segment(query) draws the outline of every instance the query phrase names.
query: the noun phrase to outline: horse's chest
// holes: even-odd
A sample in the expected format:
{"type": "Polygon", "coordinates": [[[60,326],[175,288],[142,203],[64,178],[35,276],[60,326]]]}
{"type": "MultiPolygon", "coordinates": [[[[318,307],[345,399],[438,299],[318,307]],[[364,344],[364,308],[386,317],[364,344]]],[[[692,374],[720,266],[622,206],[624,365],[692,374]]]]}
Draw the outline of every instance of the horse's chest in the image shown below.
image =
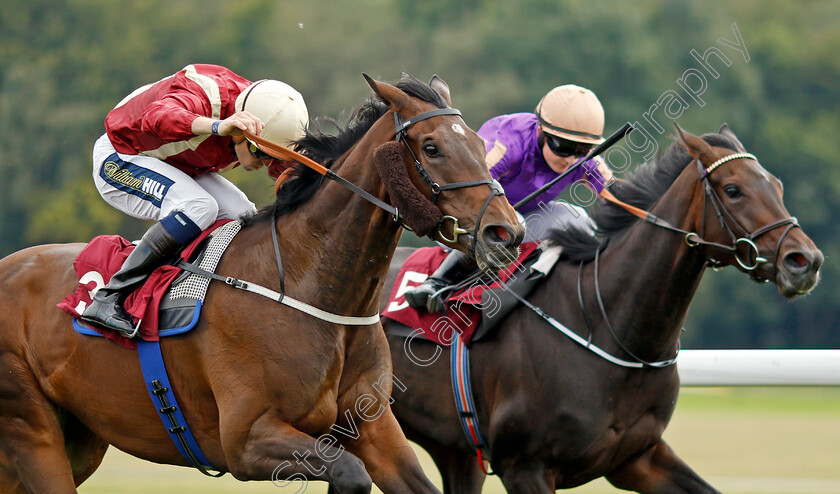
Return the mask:
{"type": "Polygon", "coordinates": [[[556,464],[580,463],[597,464],[649,445],[658,440],[665,428],[673,410],[673,400],[641,394],[623,397],[621,391],[608,398],[606,394],[598,394],[599,398],[580,395],[570,397],[574,393],[557,394],[568,398],[555,401],[553,408],[520,406],[498,407],[497,410],[508,410],[509,414],[496,415],[497,424],[502,436],[510,436],[500,442],[522,443],[520,439],[527,436],[529,445],[516,447],[518,451],[528,450],[535,454],[549,454],[556,464]]]}
{"type": "Polygon", "coordinates": [[[623,459],[654,444],[661,436],[664,431],[671,414],[671,408],[652,401],[638,404],[627,403],[605,408],[594,407],[589,410],[557,417],[556,423],[566,422],[568,427],[565,434],[554,436],[551,450],[560,459],[559,463],[566,463],[570,460],[581,461],[596,468],[608,466],[619,458],[623,459]]]}

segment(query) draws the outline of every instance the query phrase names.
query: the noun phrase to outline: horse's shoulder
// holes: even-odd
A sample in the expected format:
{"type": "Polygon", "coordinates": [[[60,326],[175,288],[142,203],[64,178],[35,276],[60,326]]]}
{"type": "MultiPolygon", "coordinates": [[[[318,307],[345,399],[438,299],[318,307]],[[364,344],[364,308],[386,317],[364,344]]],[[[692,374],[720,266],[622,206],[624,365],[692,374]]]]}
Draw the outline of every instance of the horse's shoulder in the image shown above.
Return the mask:
{"type": "Polygon", "coordinates": [[[11,254],[0,260],[0,291],[6,294],[7,301],[21,297],[28,297],[33,294],[39,294],[48,297],[58,297],[63,292],[71,292],[76,281],[74,266],[74,260],[85,245],[80,243],[73,244],[48,244],[29,247],[11,254]]]}

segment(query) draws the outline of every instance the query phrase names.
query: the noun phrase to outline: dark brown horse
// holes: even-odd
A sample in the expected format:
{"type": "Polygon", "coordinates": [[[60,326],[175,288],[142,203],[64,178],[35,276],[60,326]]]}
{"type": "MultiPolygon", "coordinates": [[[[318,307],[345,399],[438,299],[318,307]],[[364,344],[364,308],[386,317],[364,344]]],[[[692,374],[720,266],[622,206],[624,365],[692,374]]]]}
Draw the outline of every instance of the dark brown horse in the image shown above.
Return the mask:
{"type": "MultiPolygon", "coordinates": [[[[823,255],[789,215],[782,201],[782,184],[745,151],[725,124],[719,132],[701,138],[685,133],[658,162],[643,166],[631,177],[610,187],[619,199],[650,211],[668,225],[645,222],[612,205],[596,210],[595,218],[607,242],[601,244],[573,232],[556,232],[552,240],[564,245],[566,256],[527,299],[613,357],[635,364],[673,359],[677,353],[682,324],[706,266],[736,265],[757,281],[773,281],[784,298],[802,296],[816,285],[823,255]],[[579,281],[583,306],[578,298],[579,281]]],[[[481,432],[489,447],[490,463],[510,493],[549,493],[561,488],[572,488],[603,476],[618,488],[647,493],[690,493],[717,492],[678,458],[661,437],[675,408],[680,383],[675,366],[629,368],[609,362],[555,329],[522,304],[503,320],[495,334],[470,346],[472,387],[481,432]]],[[[450,382],[450,363],[433,344],[420,338],[406,339],[389,335],[395,375],[408,387],[393,408],[407,436],[426,449],[440,468],[447,493],[479,493],[485,477],[461,428],[450,382]]],[[[406,254],[399,249],[394,261],[406,254]]]]}
{"type": "MultiPolygon", "coordinates": [[[[326,480],[343,493],[369,493],[372,479],[383,491],[398,493],[437,492],[425,476],[389,407],[392,379],[387,343],[381,325],[349,326],[329,323],[262,297],[211,282],[199,325],[189,333],[161,341],[171,383],[198,444],[213,467],[243,480],[326,480]]],[[[138,457],[160,463],[187,465],[165,431],[147,393],[136,354],[104,339],[80,335],[72,330],[70,317],[54,306],[77,286],[72,263],[83,244],[34,246],[0,260],[1,319],[0,333],[0,493],[70,493],[96,470],[109,444],[138,457]]],[[[304,153],[387,204],[391,199],[373,161],[374,150],[391,142],[391,157],[401,157],[393,174],[405,176],[427,202],[434,194],[426,178],[439,185],[436,205],[445,218],[430,235],[449,238],[453,247],[471,252],[488,265],[515,252],[524,232],[503,196],[495,196],[485,184],[448,190],[447,185],[465,181],[488,181],[483,142],[454,111],[436,111],[449,105],[449,87],[435,76],[429,86],[406,76],[395,86],[367,79],[377,97],[359,107],[352,122],[336,136],[309,134],[301,144],[304,153]],[[395,121],[403,123],[405,150],[395,143],[395,121]]],[[[216,272],[281,291],[271,229],[279,230],[286,294],[316,307],[345,316],[375,316],[387,269],[402,229],[393,216],[333,181],[322,184],[322,176],[306,170],[285,183],[276,203],[253,218],[232,241],[216,272]]],[[[414,212],[400,211],[406,219],[414,212]]]]}

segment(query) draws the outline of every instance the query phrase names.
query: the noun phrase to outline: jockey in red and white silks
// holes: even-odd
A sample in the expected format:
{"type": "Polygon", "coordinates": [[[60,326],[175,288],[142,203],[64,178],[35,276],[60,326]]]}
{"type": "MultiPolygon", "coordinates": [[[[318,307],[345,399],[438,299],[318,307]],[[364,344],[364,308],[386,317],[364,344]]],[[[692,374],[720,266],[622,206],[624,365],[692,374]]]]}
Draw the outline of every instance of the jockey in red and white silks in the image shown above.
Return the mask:
{"type": "Polygon", "coordinates": [[[309,118],[301,93],[282,82],[273,80],[250,81],[221,66],[195,64],[157,82],[139,88],[122,100],[105,118],[106,134],[98,139],[93,149],[93,179],[99,194],[112,206],[134,217],[157,221],[145,235],[124,265],[98,293],[81,318],[91,325],[117,330],[126,335],[137,336],[131,317],[121,308],[121,300],[149,274],[217,219],[234,218],[255,212],[255,205],[234,185],[219,173],[240,165],[249,171],[268,166],[269,175],[276,177],[286,165],[264,154],[244,138],[241,131],[248,130],[273,142],[286,146],[303,136],[309,118]]]}

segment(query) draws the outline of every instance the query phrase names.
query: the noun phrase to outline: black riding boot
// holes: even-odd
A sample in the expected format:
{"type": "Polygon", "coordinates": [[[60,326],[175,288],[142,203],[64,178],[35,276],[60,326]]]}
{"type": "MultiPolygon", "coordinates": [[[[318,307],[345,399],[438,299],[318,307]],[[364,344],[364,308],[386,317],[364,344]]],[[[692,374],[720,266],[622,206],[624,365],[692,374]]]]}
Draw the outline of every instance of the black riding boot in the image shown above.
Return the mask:
{"type": "Polygon", "coordinates": [[[97,291],[91,304],[86,308],[81,316],[83,322],[101,329],[112,329],[129,338],[139,337],[139,327],[135,327],[131,317],[122,306],[126,297],[145,280],[148,275],[178,253],[183,246],[158,222],[145,233],[139,243],[126,259],[118,272],[114,274],[106,285],[97,291]]]}
{"type": "Polygon", "coordinates": [[[418,309],[425,308],[429,313],[441,312],[444,308],[445,299],[444,295],[448,294],[447,288],[461,281],[469,274],[477,269],[474,260],[466,254],[453,249],[447,256],[433,274],[421,284],[405,292],[406,300],[411,307],[418,309]]]}

